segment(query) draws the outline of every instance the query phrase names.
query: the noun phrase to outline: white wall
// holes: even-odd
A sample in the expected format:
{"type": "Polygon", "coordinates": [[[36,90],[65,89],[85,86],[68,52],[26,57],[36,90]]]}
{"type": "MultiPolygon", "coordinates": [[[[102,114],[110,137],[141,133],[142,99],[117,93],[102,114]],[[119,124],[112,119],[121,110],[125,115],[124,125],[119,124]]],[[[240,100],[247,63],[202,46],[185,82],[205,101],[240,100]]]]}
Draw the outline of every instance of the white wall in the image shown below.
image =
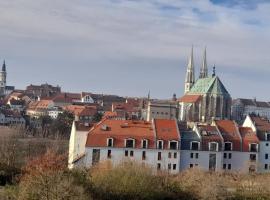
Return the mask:
{"type": "Polygon", "coordinates": [[[69,168],[73,168],[74,166],[72,163],[77,159],[83,155],[85,154],[85,146],[88,133],[88,131],[80,131],[76,130],[75,122],[73,122],[70,138],[69,143],[69,155],[68,166],[69,168]]]}
{"type": "Polygon", "coordinates": [[[258,168],[258,172],[264,173],[266,172],[270,172],[270,142],[268,141],[260,141],[259,150],[259,155],[258,168]],[[265,154],[268,154],[268,159],[265,159],[265,154]],[[265,169],[265,164],[268,164],[268,169],[265,169]]]}
{"type": "Polygon", "coordinates": [[[180,152],[176,150],[168,150],[146,149],[140,149],[118,148],[96,147],[97,148],[93,147],[89,148],[86,148],[86,158],[85,163],[87,168],[92,166],[92,153],[93,149],[100,149],[100,162],[111,160],[113,165],[116,165],[126,161],[134,161],[140,163],[144,163],[149,166],[153,168],[155,171],[157,168],[157,164],[160,163],[161,165],[161,170],[168,170],[168,165],[170,162],[172,168],[170,172],[171,173],[178,173],[180,168],[179,169],[180,159],[180,152]],[[142,161],[142,152],[146,150],[146,159],[142,161]],[[111,157],[109,160],[107,157],[107,153],[110,148],[111,152],[111,157]],[[161,160],[159,162],[158,157],[158,152],[162,152],[161,160]],[[129,156],[125,158],[125,150],[129,150],[129,156]],[[130,151],[134,151],[134,156],[130,158],[130,151]],[[173,157],[169,158],[168,157],[168,153],[171,152],[173,157]],[[174,158],[173,154],[177,152],[177,158],[174,158]],[[173,164],[176,164],[176,168],[174,171],[173,168],[173,164]]]}
{"type": "Polygon", "coordinates": [[[182,150],[181,149],[181,153],[180,170],[182,171],[190,168],[190,164],[193,164],[195,168],[195,164],[198,164],[198,168],[207,171],[209,170],[209,155],[212,154],[216,154],[216,171],[220,171],[222,168],[222,156],[223,156],[222,152],[201,151],[182,150]],[[198,153],[199,153],[199,155],[198,159],[195,158],[195,154],[198,153]],[[193,153],[193,158],[190,158],[190,154],[193,153]]]}
{"type": "Polygon", "coordinates": [[[258,153],[254,152],[246,152],[230,151],[226,151],[228,152],[223,152],[222,155],[222,157],[224,153],[227,153],[227,159],[223,158],[223,164],[226,164],[228,167],[228,164],[231,164],[231,171],[237,171],[243,173],[248,173],[250,165],[255,165],[257,170],[258,157],[258,153]],[[250,159],[250,154],[256,154],[256,162],[251,162],[250,159]],[[232,155],[231,159],[228,158],[228,154],[231,153],[232,153],[232,155]]]}

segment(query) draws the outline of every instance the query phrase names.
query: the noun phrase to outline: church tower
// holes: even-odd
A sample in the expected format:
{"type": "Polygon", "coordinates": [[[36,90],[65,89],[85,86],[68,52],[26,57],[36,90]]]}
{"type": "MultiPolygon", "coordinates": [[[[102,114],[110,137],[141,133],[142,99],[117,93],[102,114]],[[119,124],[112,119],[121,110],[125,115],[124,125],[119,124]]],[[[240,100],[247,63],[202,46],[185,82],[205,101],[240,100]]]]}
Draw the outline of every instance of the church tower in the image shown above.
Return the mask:
{"type": "Polygon", "coordinates": [[[193,47],[192,45],[191,53],[188,64],[187,69],[185,81],[185,94],[190,91],[190,90],[194,84],[195,82],[195,76],[194,67],[193,52],[193,47]]]}
{"type": "Polygon", "coordinates": [[[200,74],[199,78],[207,78],[208,77],[208,73],[207,60],[206,52],[206,48],[204,49],[203,58],[203,62],[200,70],[200,74]]]}
{"type": "Polygon", "coordinates": [[[6,68],[5,59],[2,66],[2,70],[0,72],[0,96],[3,96],[5,94],[6,82],[6,78],[7,74],[6,72],[6,68]]]}

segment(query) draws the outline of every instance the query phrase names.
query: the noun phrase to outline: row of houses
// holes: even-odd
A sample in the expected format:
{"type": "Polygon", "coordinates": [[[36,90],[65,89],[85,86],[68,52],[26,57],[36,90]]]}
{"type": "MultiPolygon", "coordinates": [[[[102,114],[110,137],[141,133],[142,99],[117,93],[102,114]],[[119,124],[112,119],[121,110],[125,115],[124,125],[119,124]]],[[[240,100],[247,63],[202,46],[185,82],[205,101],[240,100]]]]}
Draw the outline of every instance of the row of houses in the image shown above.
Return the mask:
{"type": "Polygon", "coordinates": [[[270,122],[264,118],[247,116],[247,117],[242,127],[231,120],[215,120],[211,124],[191,123],[179,123],[175,120],[161,119],[154,119],[150,122],[145,121],[123,120],[118,120],[111,118],[104,119],[99,123],[93,126],[92,128],[84,126],[78,122],[74,122],[71,133],[69,148],[69,168],[80,167],[90,167],[98,163],[109,161],[114,165],[128,161],[135,161],[151,167],[156,170],[163,170],[172,173],[176,173],[191,168],[197,167],[203,170],[219,171],[223,170],[230,171],[237,171],[245,173],[250,172],[270,172],[270,122]]]}

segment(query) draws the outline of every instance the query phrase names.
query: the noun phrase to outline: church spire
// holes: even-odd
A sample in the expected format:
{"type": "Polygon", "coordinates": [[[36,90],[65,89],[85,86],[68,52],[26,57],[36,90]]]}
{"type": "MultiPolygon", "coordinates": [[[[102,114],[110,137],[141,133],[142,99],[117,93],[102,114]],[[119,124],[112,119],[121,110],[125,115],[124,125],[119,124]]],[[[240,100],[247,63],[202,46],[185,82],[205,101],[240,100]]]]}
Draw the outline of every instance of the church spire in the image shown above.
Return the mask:
{"type": "Polygon", "coordinates": [[[195,77],[194,66],[193,51],[193,47],[192,45],[191,53],[188,64],[187,69],[185,81],[185,93],[189,92],[191,88],[195,82],[195,77]]]}
{"type": "Polygon", "coordinates": [[[5,60],[3,61],[2,70],[4,72],[6,72],[6,67],[5,60]]]}
{"type": "Polygon", "coordinates": [[[205,47],[203,55],[203,61],[202,66],[200,71],[200,75],[199,78],[207,78],[208,76],[208,71],[207,62],[206,47],[205,47]]]}

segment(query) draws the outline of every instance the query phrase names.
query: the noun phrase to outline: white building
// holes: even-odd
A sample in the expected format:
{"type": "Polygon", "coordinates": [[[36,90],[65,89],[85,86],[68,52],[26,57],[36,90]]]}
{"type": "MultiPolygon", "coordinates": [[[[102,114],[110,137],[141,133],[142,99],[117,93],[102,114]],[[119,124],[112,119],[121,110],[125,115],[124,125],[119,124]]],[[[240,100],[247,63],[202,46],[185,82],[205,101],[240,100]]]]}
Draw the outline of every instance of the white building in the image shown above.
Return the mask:
{"type": "MultiPolygon", "coordinates": [[[[178,173],[180,169],[180,135],[176,120],[170,120],[156,119],[151,122],[126,120],[119,120],[105,119],[93,127],[88,134],[85,147],[85,156],[81,157],[81,160],[77,162],[80,167],[82,162],[84,166],[90,167],[98,163],[109,161],[114,165],[127,161],[135,161],[151,167],[157,170],[165,170],[171,173],[178,173]]],[[[74,167],[71,162],[72,160],[69,161],[70,168],[74,167]]]]}
{"type": "Polygon", "coordinates": [[[243,124],[243,126],[249,127],[256,133],[259,140],[259,148],[258,167],[258,171],[263,173],[268,172],[270,172],[270,123],[268,119],[262,117],[252,116],[248,115],[245,120],[243,124]]]}

